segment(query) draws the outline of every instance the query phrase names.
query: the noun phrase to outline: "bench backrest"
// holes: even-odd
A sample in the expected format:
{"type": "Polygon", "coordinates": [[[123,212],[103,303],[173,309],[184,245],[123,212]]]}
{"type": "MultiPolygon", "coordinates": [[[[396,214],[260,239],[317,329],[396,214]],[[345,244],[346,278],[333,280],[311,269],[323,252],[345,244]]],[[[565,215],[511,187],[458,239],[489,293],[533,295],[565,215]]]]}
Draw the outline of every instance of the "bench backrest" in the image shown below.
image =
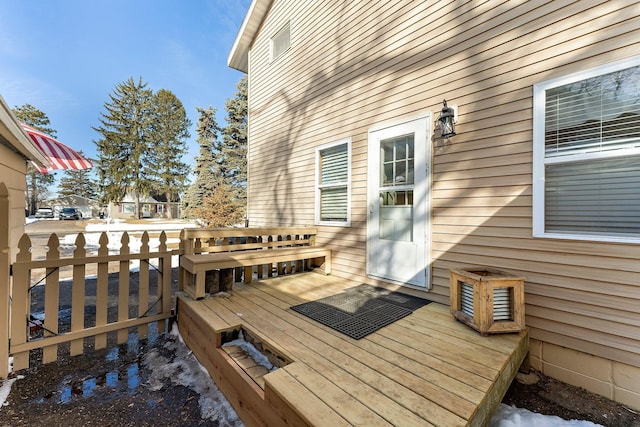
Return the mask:
{"type": "Polygon", "coordinates": [[[312,227],[250,227],[248,228],[193,228],[183,229],[180,235],[180,245],[183,254],[188,255],[203,253],[209,253],[272,248],[298,246],[314,246],[318,228],[312,227]]]}

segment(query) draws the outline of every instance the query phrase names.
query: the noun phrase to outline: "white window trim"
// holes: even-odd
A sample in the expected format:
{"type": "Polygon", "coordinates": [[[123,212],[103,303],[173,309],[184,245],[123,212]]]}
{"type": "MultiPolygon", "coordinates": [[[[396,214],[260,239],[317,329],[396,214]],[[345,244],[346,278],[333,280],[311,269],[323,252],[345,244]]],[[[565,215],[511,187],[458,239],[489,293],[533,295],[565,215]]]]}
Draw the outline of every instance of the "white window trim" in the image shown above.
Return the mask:
{"type": "Polygon", "coordinates": [[[541,82],[533,85],[533,160],[532,225],[533,238],[545,238],[590,241],[633,243],[640,243],[640,238],[634,237],[585,235],[579,234],[552,233],[545,231],[545,164],[573,162],[580,160],[619,156],[625,156],[639,154],[637,149],[608,153],[596,153],[589,155],[580,154],[566,157],[545,159],[544,137],[545,133],[545,96],[548,89],[633,67],[640,65],[640,55],[638,55],[582,71],[541,82]]]}
{"type": "Polygon", "coordinates": [[[270,63],[274,62],[283,56],[291,47],[291,39],[290,22],[288,22],[280,28],[269,40],[269,53],[270,63]],[[289,31],[289,43],[286,49],[281,52],[278,56],[274,56],[274,40],[285,31],[289,31]]]}
{"type": "Polygon", "coordinates": [[[351,224],[351,192],[352,154],[351,150],[352,146],[352,140],[350,136],[346,138],[316,147],[315,154],[315,225],[344,226],[349,227],[351,224]],[[347,143],[347,221],[320,221],[321,205],[320,164],[320,154],[323,150],[340,145],[347,143]]]}

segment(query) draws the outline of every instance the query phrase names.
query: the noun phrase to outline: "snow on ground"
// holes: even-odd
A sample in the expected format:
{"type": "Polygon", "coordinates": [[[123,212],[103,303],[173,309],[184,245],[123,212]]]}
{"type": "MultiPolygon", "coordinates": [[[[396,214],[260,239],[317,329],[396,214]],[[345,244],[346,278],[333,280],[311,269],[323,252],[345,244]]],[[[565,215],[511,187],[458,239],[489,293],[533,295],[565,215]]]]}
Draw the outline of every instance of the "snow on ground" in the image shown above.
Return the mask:
{"type": "MultiPolygon", "coordinates": [[[[123,233],[122,231],[116,231],[107,233],[109,252],[118,254],[122,245],[121,241],[123,233]]],[[[84,233],[85,241],[85,249],[89,252],[93,251],[97,253],[100,246],[99,240],[102,233],[84,233]]],[[[142,243],[140,238],[133,236],[129,236],[129,242],[128,246],[131,253],[139,253],[142,243]]],[[[60,248],[69,247],[75,247],[75,242],[78,234],[67,234],[60,241],[60,248]]],[[[150,252],[158,251],[159,243],[159,239],[155,238],[151,238],[148,243],[150,252]]],[[[134,259],[130,260],[130,271],[139,271],[140,260],[134,259]]],[[[167,245],[177,245],[179,242],[179,238],[169,238],[165,241],[167,245]]],[[[172,256],[172,266],[178,266],[178,255],[172,256]]],[[[150,259],[150,265],[157,267],[158,258],[150,259]]],[[[89,275],[87,278],[91,278],[89,275]]]]}
{"type": "Polygon", "coordinates": [[[212,380],[204,367],[200,364],[192,353],[188,350],[179,334],[176,323],[174,324],[171,333],[178,340],[168,340],[165,344],[165,348],[171,351],[176,355],[170,361],[156,349],[146,354],[143,359],[143,364],[151,373],[149,384],[150,389],[156,391],[161,390],[163,386],[163,380],[169,379],[173,384],[188,387],[200,395],[199,402],[202,419],[208,419],[215,422],[221,426],[239,426],[243,425],[232,407],[212,380]]]}
{"type": "Polygon", "coordinates": [[[589,421],[573,420],[568,421],[556,416],[543,415],[526,410],[503,404],[500,404],[493,416],[489,427],[593,427],[600,426],[589,421]]]}
{"type": "Polygon", "coordinates": [[[3,405],[4,407],[6,403],[6,401],[7,397],[8,398],[12,385],[16,380],[24,378],[23,376],[18,376],[18,377],[2,381],[1,385],[0,386],[0,411],[3,405]]]}
{"type": "Polygon", "coordinates": [[[91,222],[87,224],[85,228],[87,232],[132,231],[163,230],[180,230],[184,228],[190,228],[199,227],[199,225],[192,221],[161,219],[145,219],[144,222],[131,222],[115,219],[107,219],[100,222],[91,222]]]}
{"type": "Polygon", "coordinates": [[[222,347],[234,346],[238,346],[244,350],[247,355],[251,358],[258,364],[264,367],[271,372],[276,370],[278,368],[272,364],[266,356],[256,349],[254,345],[248,342],[244,339],[244,335],[241,329],[237,339],[224,343],[222,347]]]}

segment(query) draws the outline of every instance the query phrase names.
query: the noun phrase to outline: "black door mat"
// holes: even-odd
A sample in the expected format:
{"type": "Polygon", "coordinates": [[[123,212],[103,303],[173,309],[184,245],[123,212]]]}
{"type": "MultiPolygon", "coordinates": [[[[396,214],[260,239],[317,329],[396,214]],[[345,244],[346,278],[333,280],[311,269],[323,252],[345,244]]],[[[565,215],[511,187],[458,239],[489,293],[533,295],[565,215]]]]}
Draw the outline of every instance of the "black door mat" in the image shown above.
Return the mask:
{"type": "Polygon", "coordinates": [[[313,301],[293,306],[291,309],[335,330],[357,340],[362,338],[379,329],[407,316],[417,309],[430,303],[432,301],[364,284],[348,289],[341,293],[313,301]]]}

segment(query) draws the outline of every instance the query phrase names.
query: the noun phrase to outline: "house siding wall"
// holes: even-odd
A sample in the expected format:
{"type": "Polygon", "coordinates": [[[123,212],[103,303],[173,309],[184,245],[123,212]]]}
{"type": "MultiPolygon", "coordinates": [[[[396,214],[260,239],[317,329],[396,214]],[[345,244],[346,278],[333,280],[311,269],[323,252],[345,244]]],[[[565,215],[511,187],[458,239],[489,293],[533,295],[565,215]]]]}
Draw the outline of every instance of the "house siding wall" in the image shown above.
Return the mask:
{"type": "Polygon", "coordinates": [[[6,185],[9,195],[9,240],[11,251],[11,262],[15,261],[16,254],[19,238],[24,234],[25,214],[26,170],[26,161],[16,153],[5,146],[0,144],[0,180],[6,185]]]}
{"type": "Polygon", "coordinates": [[[534,340],[640,368],[640,249],[639,245],[532,238],[532,84],[635,55],[640,47],[640,6],[637,2],[585,1],[483,1],[465,2],[309,1],[275,0],[249,53],[249,216],[251,225],[309,225],[314,223],[314,147],[346,137],[352,137],[352,227],[320,227],[318,242],[334,249],[333,274],[377,284],[365,274],[367,163],[368,128],[429,112],[436,118],[445,98],[459,109],[457,136],[448,141],[433,139],[432,180],[432,288],[427,298],[447,303],[449,296],[449,269],[475,265],[504,269],[526,277],[526,320],[534,340]],[[269,39],[289,20],[291,32],[291,49],[271,64],[269,60],[269,39]]]}

